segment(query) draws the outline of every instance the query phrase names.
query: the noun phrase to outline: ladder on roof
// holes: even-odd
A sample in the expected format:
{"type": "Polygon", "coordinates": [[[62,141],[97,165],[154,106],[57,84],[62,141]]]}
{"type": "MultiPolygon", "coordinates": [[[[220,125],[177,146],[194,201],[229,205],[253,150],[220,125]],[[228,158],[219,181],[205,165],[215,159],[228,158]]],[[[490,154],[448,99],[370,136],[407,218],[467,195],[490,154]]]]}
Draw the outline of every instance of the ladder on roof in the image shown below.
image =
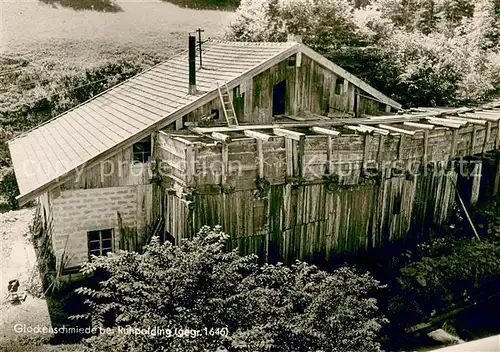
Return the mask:
{"type": "Polygon", "coordinates": [[[238,126],[238,121],[235,113],[234,106],[230,94],[229,89],[226,83],[224,83],[223,91],[220,86],[217,82],[217,87],[221,103],[225,118],[227,122],[228,126],[238,126]]]}

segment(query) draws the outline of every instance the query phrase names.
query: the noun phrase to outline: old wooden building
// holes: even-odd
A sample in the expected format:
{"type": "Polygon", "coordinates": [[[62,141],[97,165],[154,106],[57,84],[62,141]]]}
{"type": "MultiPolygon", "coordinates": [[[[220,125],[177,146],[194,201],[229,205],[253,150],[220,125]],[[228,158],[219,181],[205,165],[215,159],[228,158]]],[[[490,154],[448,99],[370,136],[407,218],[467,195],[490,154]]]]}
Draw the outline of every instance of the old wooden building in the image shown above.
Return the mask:
{"type": "MultiPolygon", "coordinates": [[[[485,153],[500,148],[500,111],[496,109],[415,112],[409,115],[397,115],[400,105],[293,38],[286,43],[251,43],[210,41],[198,46],[194,37],[189,37],[189,50],[124,82],[11,141],[9,146],[21,194],[20,203],[37,200],[44,242],[53,250],[59,273],[68,273],[89,259],[91,254],[102,255],[110,251],[140,248],[153,234],[176,242],[191,237],[201,226],[220,224],[243,253],[257,253],[265,261],[321,258],[330,261],[338,253],[370,249],[423,232],[428,224],[439,224],[447,219],[454,199],[457,172],[448,162],[458,157],[485,153]],[[417,170],[426,172],[413,176],[410,165],[418,164],[417,170]]],[[[498,192],[498,159],[490,164],[466,162],[466,168],[481,169],[489,176],[470,180],[472,192],[465,198],[474,201],[482,185],[492,192],[498,192]]]]}

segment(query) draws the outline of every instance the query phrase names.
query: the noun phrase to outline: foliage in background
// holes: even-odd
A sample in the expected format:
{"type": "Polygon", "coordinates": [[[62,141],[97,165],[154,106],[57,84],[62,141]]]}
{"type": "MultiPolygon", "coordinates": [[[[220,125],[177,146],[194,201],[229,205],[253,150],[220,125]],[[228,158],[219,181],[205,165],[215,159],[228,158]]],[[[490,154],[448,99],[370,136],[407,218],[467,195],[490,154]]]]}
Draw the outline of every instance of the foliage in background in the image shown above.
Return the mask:
{"type": "MultiPolygon", "coordinates": [[[[16,198],[19,194],[19,190],[17,184],[16,178],[13,170],[8,170],[2,177],[0,174],[0,198],[3,198],[7,205],[10,210],[18,208],[18,202],[16,198]]],[[[1,199],[0,202],[1,204],[1,199]]]]}
{"type": "Polygon", "coordinates": [[[297,34],[301,35],[305,44],[325,55],[330,56],[338,51],[343,46],[357,39],[357,29],[353,14],[355,9],[349,0],[302,0],[298,1],[278,0],[243,0],[236,14],[236,19],[229,27],[227,35],[228,39],[242,41],[287,41],[287,34],[297,34]]]}
{"type": "Polygon", "coordinates": [[[415,253],[409,252],[405,253],[412,258],[401,270],[397,280],[398,286],[392,293],[393,298],[389,301],[389,311],[391,316],[405,316],[405,320],[398,320],[398,324],[407,327],[430,319],[436,315],[440,315],[455,308],[481,301],[485,301],[491,296],[498,293],[500,289],[500,247],[497,239],[485,238],[480,242],[470,238],[461,238],[454,235],[448,237],[437,239],[421,245],[415,253]]]}
{"type": "Polygon", "coordinates": [[[227,38],[235,40],[258,40],[285,41],[288,33],[302,35],[304,43],[373,85],[387,94],[407,105],[448,105],[481,100],[500,87],[500,51],[499,44],[500,22],[500,2],[495,0],[373,0],[370,4],[344,0],[243,0],[238,10],[235,19],[228,29],[227,38]]]}
{"type": "Polygon", "coordinates": [[[470,1],[388,0],[378,0],[373,3],[364,20],[364,25],[378,49],[379,62],[376,72],[381,77],[387,91],[392,92],[395,99],[414,105],[447,105],[471,102],[485,98],[500,87],[500,50],[498,36],[500,25],[500,18],[495,15],[495,3],[491,0],[470,1]]]}
{"type": "Polygon", "coordinates": [[[369,296],[382,286],[367,274],[360,274],[348,268],[342,268],[330,273],[318,270],[315,266],[299,262],[290,267],[279,264],[257,267],[254,256],[240,256],[236,251],[226,252],[224,248],[228,236],[221,232],[220,227],[212,229],[205,226],[193,240],[182,242],[179,247],[167,243],[161,246],[155,237],[143,254],[123,252],[95,258],[83,268],[84,273],[105,272],[108,276],[100,285],[100,289],[81,288],[76,291],[88,297],[90,313],[76,318],[91,319],[93,326],[105,326],[129,328],[191,329],[201,331],[197,338],[144,334],[103,334],[92,337],[87,341],[94,351],[118,350],[123,351],[189,351],[214,350],[222,345],[230,351],[302,351],[313,350],[346,351],[351,350],[378,351],[377,334],[385,319],[377,315],[377,301],[369,296]]]}
{"type": "MultiPolygon", "coordinates": [[[[471,306],[487,311],[492,302],[498,302],[500,289],[500,198],[496,197],[485,201],[471,216],[482,241],[476,239],[463,213],[458,210],[453,229],[443,230],[448,235],[428,241],[413,248],[407,249],[403,255],[389,259],[390,264],[386,263],[382,265],[386,271],[385,276],[389,285],[387,299],[382,299],[383,309],[391,321],[390,325],[385,328],[392,341],[399,339],[404,329],[446,315],[452,311],[458,311],[464,307],[471,306]]],[[[487,328],[494,333],[499,326],[493,320],[487,328]]]]}

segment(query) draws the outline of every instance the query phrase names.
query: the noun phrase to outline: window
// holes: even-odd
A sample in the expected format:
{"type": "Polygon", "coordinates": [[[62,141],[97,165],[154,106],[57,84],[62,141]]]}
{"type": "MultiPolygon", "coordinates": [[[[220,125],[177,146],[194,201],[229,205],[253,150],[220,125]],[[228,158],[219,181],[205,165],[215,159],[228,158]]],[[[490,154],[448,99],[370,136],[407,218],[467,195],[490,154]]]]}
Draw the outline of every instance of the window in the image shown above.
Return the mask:
{"type": "Polygon", "coordinates": [[[285,114],[286,108],[286,80],[284,80],[273,86],[273,116],[281,115],[285,114]]]}
{"type": "Polygon", "coordinates": [[[105,255],[109,252],[113,252],[113,229],[106,229],[104,230],[92,231],[88,232],[88,244],[89,258],[91,254],[92,255],[101,256],[105,255]]]}
{"type": "Polygon", "coordinates": [[[294,56],[289,57],[288,62],[288,67],[295,67],[296,65],[296,55],[292,55],[294,56]]]}
{"type": "Polygon", "coordinates": [[[241,90],[240,86],[236,86],[233,90],[233,102],[234,112],[236,116],[237,119],[241,119],[243,118],[244,108],[244,92],[241,92],[241,90]]]}
{"type": "Polygon", "coordinates": [[[338,95],[342,95],[343,93],[344,79],[342,78],[338,78],[336,79],[335,90],[335,94],[338,95]]]}
{"type": "Polygon", "coordinates": [[[151,161],[151,155],[152,151],[151,144],[151,139],[152,138],[148,137],[138,142],[133,145],[133,158],[134,162],[147,163],[151,161]]]}
{"type": "Polygon", "coordinates": [[[211,111],[210,115],[212,119],[217,120],[221,117],[220,116],[219,109],[211,109],[211,111]]]}

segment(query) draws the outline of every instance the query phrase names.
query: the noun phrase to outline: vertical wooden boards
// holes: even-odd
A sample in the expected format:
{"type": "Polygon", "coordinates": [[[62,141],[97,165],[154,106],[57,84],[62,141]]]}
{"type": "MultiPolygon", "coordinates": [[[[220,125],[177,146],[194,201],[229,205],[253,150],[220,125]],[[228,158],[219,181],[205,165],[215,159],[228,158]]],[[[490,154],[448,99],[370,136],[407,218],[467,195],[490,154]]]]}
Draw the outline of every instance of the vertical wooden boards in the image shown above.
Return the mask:
{"type": "Polygon", "coordinates": [[[478,202],[481,184],[482,172],[482,162],[476,162],[474,165],[473,173],[472,178],[473,176],[472,185],[470,203],[471,206],[475,206],[478,202]]]}
{"type": "Polygon", "coordinates": [[[457,149],[458,130],[457,129],[453,129],[453,134],[451,147],[450,156],[450,160],[454,159],[456,157],[457,149]]]}
{"type": "Polygon", "coordinates": [[[286,162],[286,176],[289,177],[293,177],[294,173],[294,155],[293,151],[294,149],[294,145],[293,140],[289,138],[285,138],[285,142],[286,162]]]}

